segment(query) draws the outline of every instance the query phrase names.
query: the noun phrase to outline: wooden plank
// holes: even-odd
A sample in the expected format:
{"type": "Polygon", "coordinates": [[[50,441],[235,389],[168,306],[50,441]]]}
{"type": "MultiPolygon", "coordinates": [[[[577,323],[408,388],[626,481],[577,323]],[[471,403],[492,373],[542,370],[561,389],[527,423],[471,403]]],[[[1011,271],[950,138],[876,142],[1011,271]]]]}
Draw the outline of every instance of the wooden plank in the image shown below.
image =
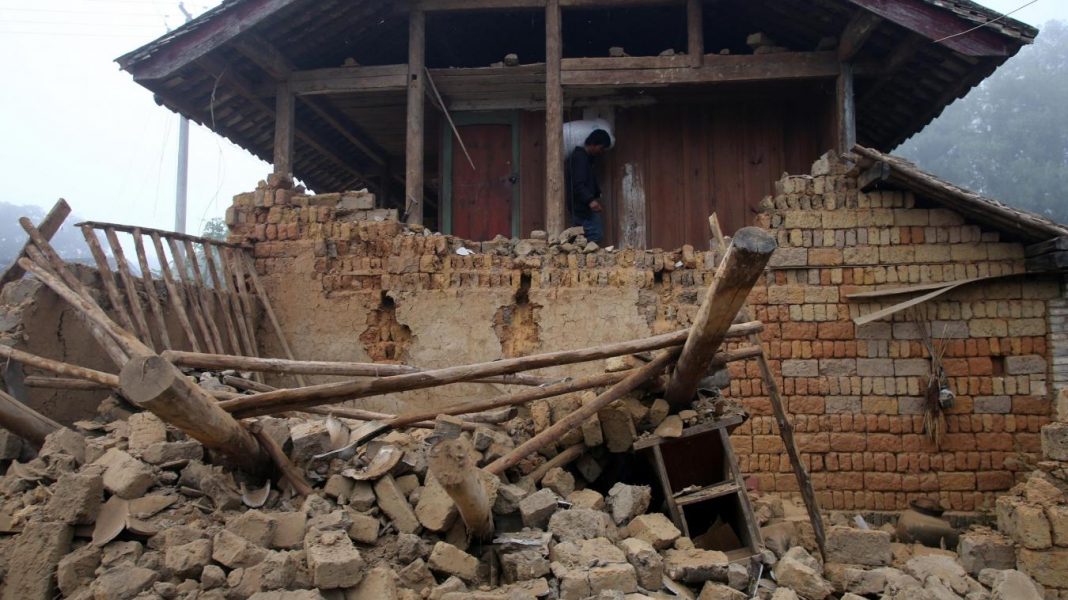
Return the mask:
{"type": "Polygon", "coordinates": [[[941,40],[941,45],[967,56],[984,57],[996,57],[1011,56],[1025,42],[1018,40],[1012,40],[986,27],[975,27],[975,23],[961,18],[939,7],[922,0],[847,0],[852,4],[875,14],[906,29],[919,33],[930,41],[941,40]],[[964,35],[958,35],[969,30],[973,30],[964,35]]]}
{"type": "Polygon", "coordinates": [[[889,164],[884,161],[878,161],[870,167],[862,171],[858,179],[858,189],[862,191],[867,191],[873,188],[877,184],[885,181],[889,179],[891,172],[891,168],[889,164]]]}
{"type": "Polygon", "coordinates": [[[137,333],[140,339],[153,350],[154,348],[151,333],[146,320],[144,310],[137,292],[136,285],[115,230],[107,227],[104,231],[116,263],[122,281],[127,300],[130,306],[137,333]]]}
{"type": "Polygon", "coordinates": [[[663,69],[683,68],[691,65],[690,57],[686,55],[675,55],[673,56],[597,57],[565,58],[561,60],[561,71],[619,70],[663,69]]]}
{"type": "Polygon", "coordinates": [[[132,232],[137,257],[143,283],[156,328],[156,333],[162,347],[167,350],[173,349],[167,328],[167,324],[163,313],[162,306],[147,258],[143,241],[143,234],[140,228],[134,228],[132,232]]]}
{"type": "Polygon", "coordinates": [[[109,300],[123,327],[128,331],[134,331],[133,322],[122,297],[119,293],[113,273],[93,228],[84,225],[81,230],[97,266],[101,279],[109,300]]]}
{"type": "Polygon", "coordinates": [[[705,487],[699,490],[674,497],[675,503],[680,506],[685,506],[710,500],[727,495],[737,493],[740,489],[737,483],[733,481],[728,481],[705,487]]]}
{"type": "Polygon", "coordinates": [[[414,10],[409,13],[409,39],[407,85],[407,117],[405,162],[405,205],[404,218],[408,224],[422,224],[424,213],[424,130],[425,58],[425,13],[419,10],[414,10]]]}
{"type": "Polygon", "coordinates": [[[238,36],[255,27],[278,12],[298,3],[298,0],[255,0],[225,5],[199,18],[195,27],[186,26],[168,35],[169,41],[161,48],[146,57],[136,50],[117,59],[120,66],[139,81],[168,79],[184,67],[231,41],[238,36]]]}
{"type": "MultiPolygon", "coordinates": [[[[756,81],[815,79],[828,79],[839,75],[839,65],[835,52],[788,52],[787,53],[756,55],[706,55],[700,68],[602,69],[563,70],[562,75],[562,85],[569,87],[653,87],[683,84],[709,84],[756,81]]],[[[571,60],[589,60],[585,59],[566,59],[571,60]]]]}
{"type": "Polygon", "coordinates": [[[292,92],[298,95],[310,95],[343,92],[369,92],[402,91],[407,90],[408,64],[395,64],[394,65],[323,68],[308,70],[295,70],[290,73],[289,80],[292,92]]]}
{"type": "Polygon", "coordinates": [[[166,241],[171,251],[175,264],[175,270],[178,274],[181,282],[180,288],[184,302],[192,314],[203,341],[209,352],[218,352],[219,350],[216,346],[205,318],[205,308],[200,302],[200,298],[195,285],[192,281],[184,258],[176,240],[168,237],[166,241]]]}
{"type": "Polygon", "coordinates": [[[691,427],[683,429],[682,433],[679,438],[665,438],[654,435],[649,435],[636,440],[633,445],[633,449],[637,450],[641,450],[654,447],[662,444],[666,444],[678,439],[687,438],[704,434],[714,430],[724,428],[730,430],[747,420],[742,415],[732,415],[726,417],[707,422],[691,427]]]}
{"type": "Polygon", "coordinates": [[[295,127],[295,99],[287,81],[277,83],[275,102],[276,102],[273,153],[274,174],[291,177],[293,172],[294,133],[295,127]]]}
{"type": "Polygon", "coordinates": [[[150,235],[154,233],[170,237],[177,240],[211,244],[218,246],[222,246],[240,248],[240,244],[231,243],[223,240],[217,240],[193,235],[146,227],[95,221],[84,221],[74,224],[78,227],[89,226],[95,229],[99,229],[104,230],[109,228],[113,229],[117,232],[123,232],[133,234],[137,232],[150,235]]]}
{"type": "Polygon", "coordinates": [[[1062,251],[1058,251],[1038,256],[1032,257],[1026,259],[1026,267],[1029,272],[1039,272],[1062,271],[1068,269],[1068,252],[1062,251]]]}
{"type": "MultiPolygon", "coordinates": [[[[547,6],[549,0],[410,0],[407,5],[427,12],[444,11],[489,10],[532,9],[540,9],[547,6]]],[[[559,0],[560,7],[593,7],[662,6],[682,4],[683,0],[559,0]]]]}
{"type": "Polygon", "coordinates": [[[852,64],[844,62],[840,64],[840,71],[836,83],[836,118],[838,150],[841,153],[849,152],[856,144],[857,135],[856,126],[856,112],[854,80],[854,69],[852,64]]]}
{"type": "MultiPolygon", "coordinates": [[[[71,212],[69,204],[61,197],[37,227],[44,239],[51,240],[71,212]]],[[[18,265],[18,259],[25,256],[25,248],[33,243],[28,240],[10,265],[5,269],[0,277],[0,288],[9,283],[21,278],[24,272],[18,265]]]]}
{"type": "Polygon", "coordinates": [[[169,302],[192,349],[199,352],[202,347],[195,334],[184,303],[182,295],[173,277],[163,245],[160,233],[152,230],[149,235],[154,245],[165,285],[167,289],[169,302]]]}
{"type": "Polygon", "coordinates": [[[256,333],[255,311],[244,272],[244,266],[238,254],[239,250],[226,250],[224,259],[228,260],[233,273],[238,297],[242,308],[242,315],[245,321],[249,340],[249,346],[250,356],[259,357],[258,345],[256,333]]]}
{"type": "MultiPolygon", "coordinates": [[[[269,297],[259,277],[251,257],[242,251],[241,256],[244,260],[247,271],[252,281],[255,293],[270,323],[286,357],[291,360],[295,360],[294,354],[271,304],[269,297]]],[[[303,387],[307,385],[306,379],[300,374],[296,374],[295,378],[299,385],[303,387]]]]}
{"type": "Polygon", "coordinates": [[[1068,236],[1061,236],[1039,243],[1030,245],[1025,248],[1025,256],[1030,258],[1051,252],[1068,251],[1068,236]]]}
{"type": "Polygon", "coordinates": [[[860,8],[847,25],[840,37],[838,45],[838,59],[843,62],[851,62],[861,50],[867,41],[883,21],[881,16],[860,8]]]}
{"type": "Polygon", "coordinates": [[[216,248],[208,243],[202,246],[209,275],[212,281],[212,287],[221,313],[231,346],[231,351],[235,354],[242,354],[241,344],[231,310],[232,293],[226,287],[217,265],[215,256],[216,248]]]}
{"type": "Polygon", "coordinates": [[[686,537],[690,537],[688,526],[684,513],[676,503],[674,498],[674,494],[670,484],[670,477],[664,460],[662,451],[659,444],[655,444],[651,446],[652,450],[654,467],[657,471],[662,490],[668,509],[669,514],[675,524],[683,533],[686,537]]]}
{"type": "Polygon", "coordinates": [[[227,296],[245,349],[238,353],[253,357],[258,356],[256,347],[250,327],[251,320],[246,316],[237,279],[232,267],[232,260],[229,255],[229,250],[219,248],[220,264],[228,292],[227,296]]]}
{"type": "Polygon", "coordinates": [[[703,21],[702,0],[686,0],[687,24],[687,58],[691,67],[700,67],[703,62],[704,52],[704,37],[703,35],[704,25],[703,21]]]}
{"type": "Polygon", "coordinates": [[[118,376],[108,373],[42,357],[0,343],[0,356],[8,360],[14,360],[27,366],[72,378],[96,383],[112,387],[118,387],[118,376]]]}
{"type": "Polygon", "coordinates": [[[545,87],[546,109],[545,161],[546,227],[549,236],[556,235],[568,226],[565,192],[563,142],[563,97],[561,65],[562,57],[562,18],[559,0],[548,0],[545,10],[546,34],[546,74],[545,87]]]}
{"type": "Polygon", "coordinates": [[[225,351],[222,337],[216,321],[216,314],[215,306],[212,300],[212,293],[202,273],[192,242],[184,241],[184,247],[186,256],[189,261],[192,272],[193,287],[197,293],[204,312],[204,317],[216,348],[221,352],[225,351]]]}
{"type": "Polygon", "coordinates": [[[634,163],[626,162],[624,166],[624,173],[621,184],[621,216],[620,220],[622,248],[644,249],[647,247],[646,218],[646,199],[641,167],[640,163],[634,163]]]}
{"type": "Polygon", "coordinates": [[[54,389],[87,391],[100,390],[115,390],[118,386],[117,381],[119,377],[115,376],[116,385],[107,385],[83,379],[63,378],[44,376],[26,376],[23,380],[23,385],[29,388],[35,388],[54,389]]]}
{"type": "MultiPolygon", "coordinates": [[[[748,545],[751,554],[757,554],[763,545],[759,529],[759,524],[754,512],[745,487],[744,477],[740,470],[736,454],[726,429],[720,429],[718,433],[725,453],[725,460],[729,465],[735,484],[736,495],[743,515],[743,519],[749,540],[748,545]]],[[[819,543],[821,554],[823,553],[823,544],[819,543]]],[[[822,536],[820,531],[817,538],[821,541],[822,536]]]]}

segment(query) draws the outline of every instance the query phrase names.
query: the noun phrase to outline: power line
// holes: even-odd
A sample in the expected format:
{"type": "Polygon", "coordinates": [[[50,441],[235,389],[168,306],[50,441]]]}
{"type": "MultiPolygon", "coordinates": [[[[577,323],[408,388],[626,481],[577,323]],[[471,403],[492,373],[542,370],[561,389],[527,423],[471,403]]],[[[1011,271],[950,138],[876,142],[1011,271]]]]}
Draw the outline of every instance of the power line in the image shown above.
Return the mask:
{"type": "Polygon", "coordinates": [[[1038,2],[1040,0],[1032,0],[1016,9],[993,19],[964,31],[944,37],[933,42],[936,44],[954,38],[965,35],[972,32],[1000,21],[1038,2]]]}

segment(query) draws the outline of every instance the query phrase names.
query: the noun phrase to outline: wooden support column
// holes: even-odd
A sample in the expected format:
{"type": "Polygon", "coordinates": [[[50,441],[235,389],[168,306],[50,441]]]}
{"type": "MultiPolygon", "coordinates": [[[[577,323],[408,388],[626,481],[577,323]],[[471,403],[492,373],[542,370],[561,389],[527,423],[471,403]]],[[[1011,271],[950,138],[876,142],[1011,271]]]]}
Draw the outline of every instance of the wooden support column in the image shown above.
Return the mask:
{"type": "Polygon", "coordinates": [[[545,220],[547,232],[551,235],[558,234],[568,226],[565,202],[565,184],[563,150],[563,89],[561,85],[562,39],[562,20],[559,0],[548,0],[546,4],[546,91],[546,139],[545,143],[546,161],[545,197],[546,216],[545,220]]]}
{"type": "Polygon", "coordinates": [[[421,10],[413,10],[409,13],[409,40],[407,98],[406,166],[405,179],[405,221],[410,224],[422,224],[424,215],[424,141],[425,49],[425,13],[421,10]]]}
{"type": "Polygon", "coordinates": [[[702,4],[702,0],[687,0],[686,4],[687,12],[688,45],[687,52],[689,59],[690,65],[694,67],[700,67],[703,61],[704,49],[702,4]]]}
{"type": "Polygon", "coordinates": [[[839,153],[849,152],[856,143],[856,114],[854,84],[854,64],[842,61],[836,87],[836,123],[838,148],[839,153]]]}
{"type": "Polygon", "coordinates": [[[276,98],[274,148],[274,174],[289,176],[293,173],[294,134],[295,128],[295,98],[292,92],[288,81],[282,81],[277,85],[276,98]]]}
{"type": "Polygon", "coordinates": [[[694,321],[673,375],[666,388],[665,399],[675,408],[687,407],[691,402],[701,380],[714,360],[714,356],[731,324],[777,246],[775,237],[764,230],[756,227],[746,227],[737,232],[720,265],[703,303],[694,321]]]}

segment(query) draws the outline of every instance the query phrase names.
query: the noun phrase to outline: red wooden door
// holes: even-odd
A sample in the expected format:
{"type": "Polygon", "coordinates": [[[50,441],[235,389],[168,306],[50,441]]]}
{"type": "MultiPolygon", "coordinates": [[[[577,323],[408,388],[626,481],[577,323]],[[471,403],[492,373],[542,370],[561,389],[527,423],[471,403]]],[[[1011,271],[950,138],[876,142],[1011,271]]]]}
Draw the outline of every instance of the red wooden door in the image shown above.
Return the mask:
{"type": "Polygon", "coordinates": [[[475,165],[473,170],[456,139],[452,138],[452,233],[461,238],[479,241],[489,241],[499,234],[512,237],[512,214],[513,190],[516,167],[513,163],[512,126],[505,124],[459,126],[459,131],[475,165]]]}

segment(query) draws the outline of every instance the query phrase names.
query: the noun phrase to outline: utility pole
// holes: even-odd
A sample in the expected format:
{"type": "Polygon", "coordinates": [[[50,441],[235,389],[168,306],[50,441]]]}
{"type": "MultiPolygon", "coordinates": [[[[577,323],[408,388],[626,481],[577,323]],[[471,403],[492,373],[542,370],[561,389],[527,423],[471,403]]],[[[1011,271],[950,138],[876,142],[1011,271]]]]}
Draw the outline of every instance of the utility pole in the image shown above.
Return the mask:
{"type": "MultiPolygon", "coordinates": [[[[186,233],[186,218],[188,170],[189,136],[189,119],[180,114],[179,131],[179,141],[177,165],[176,197],[175,210],[175,222],[174,231],[181,233],[186,233]]],[[[179,2],[178,7],[185,16],[187,23],[192,20],[192,16],[186,9],[183,2],[179,2]]]]}

